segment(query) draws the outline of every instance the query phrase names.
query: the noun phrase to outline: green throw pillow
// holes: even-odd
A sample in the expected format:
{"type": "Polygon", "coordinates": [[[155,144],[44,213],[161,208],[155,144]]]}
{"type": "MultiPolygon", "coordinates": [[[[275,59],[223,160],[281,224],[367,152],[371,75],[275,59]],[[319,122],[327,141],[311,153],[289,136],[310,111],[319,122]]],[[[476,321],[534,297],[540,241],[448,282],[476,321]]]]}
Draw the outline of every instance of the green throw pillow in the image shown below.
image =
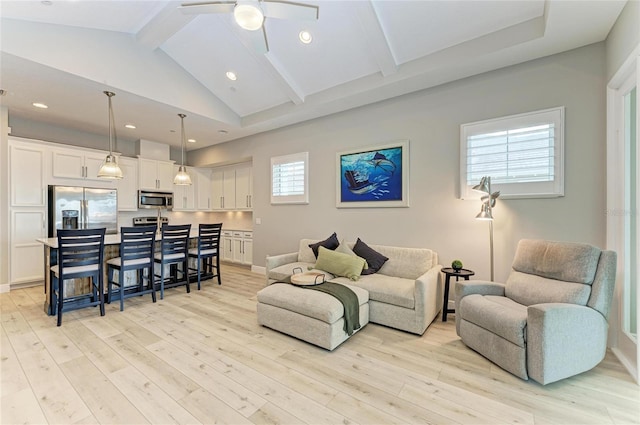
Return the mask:
{"type": "Polygon", "coordinates": [[[365,265],[365,260],[359,257],[330,250],[320,245],[318,252],[318,257],[314,268],[328,272],[334,275],[346,277],[354,281],[358,279],[365,265]]]}

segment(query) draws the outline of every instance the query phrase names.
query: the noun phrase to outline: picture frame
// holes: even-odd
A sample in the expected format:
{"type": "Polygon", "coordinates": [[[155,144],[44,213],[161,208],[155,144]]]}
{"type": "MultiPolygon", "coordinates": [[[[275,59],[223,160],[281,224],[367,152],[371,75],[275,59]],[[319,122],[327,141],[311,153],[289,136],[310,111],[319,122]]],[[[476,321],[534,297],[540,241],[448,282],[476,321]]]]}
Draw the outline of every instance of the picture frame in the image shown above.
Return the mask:
{"type": "Polygon", "coordinates": [[[336,208],[364,208],[409,207],[409,140],[399,140],[394,142],[382,145],[362,148],[336,153],[336,208]]]}

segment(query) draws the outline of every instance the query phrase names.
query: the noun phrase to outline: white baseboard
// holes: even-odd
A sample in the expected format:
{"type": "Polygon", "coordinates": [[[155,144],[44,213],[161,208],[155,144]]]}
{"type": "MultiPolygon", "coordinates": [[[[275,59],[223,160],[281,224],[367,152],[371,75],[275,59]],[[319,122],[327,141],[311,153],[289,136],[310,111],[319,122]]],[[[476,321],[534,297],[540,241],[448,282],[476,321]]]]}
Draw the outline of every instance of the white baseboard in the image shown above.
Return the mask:
{"type": "Polygon", "coordinates": [[[0,286],[0,293],[6,293],[10,292],[11,286],[10,284],[3,284],[1,285],[0,286]]]}
{"type": "Polygon", "coordinates": [[[262,275],[266,275],[266,267],[264,267],[252,265],[251,267],[251,271],[262,275]]]}
{"type": "Polygon", "coordinates": [[[616,348],[611,348],[611,350],[616,357],[635,380],[639,385],[640,383],[637,369],[632,362],[630,362],[628,358],[624,355],[622,351],[616,348]]]}

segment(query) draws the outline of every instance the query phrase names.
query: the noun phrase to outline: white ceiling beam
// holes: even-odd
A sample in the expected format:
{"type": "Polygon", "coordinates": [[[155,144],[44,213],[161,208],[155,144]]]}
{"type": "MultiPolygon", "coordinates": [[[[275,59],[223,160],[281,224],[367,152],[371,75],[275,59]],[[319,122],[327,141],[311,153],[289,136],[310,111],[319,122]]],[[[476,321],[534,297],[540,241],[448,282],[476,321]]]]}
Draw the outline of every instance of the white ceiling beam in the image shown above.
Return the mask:
{"type": "Polygon", "coordinates": [[[372,54],[376,61],[383,76],[395,74],[399,69],[392,52],[387,38],[371,1],[353,2],[356,11],[356,15],[361,26],[365,34],[365,38],[372,54]]]}
{"type": "Polygon", "coordinates": [[[178,8],[182,2],[170,1],[162,10],[150,19],[136,34],[136,39],[138,43],[153,50],[160,46],[171,37],[199,15],[191,15],[182,13],[178,8]]]}

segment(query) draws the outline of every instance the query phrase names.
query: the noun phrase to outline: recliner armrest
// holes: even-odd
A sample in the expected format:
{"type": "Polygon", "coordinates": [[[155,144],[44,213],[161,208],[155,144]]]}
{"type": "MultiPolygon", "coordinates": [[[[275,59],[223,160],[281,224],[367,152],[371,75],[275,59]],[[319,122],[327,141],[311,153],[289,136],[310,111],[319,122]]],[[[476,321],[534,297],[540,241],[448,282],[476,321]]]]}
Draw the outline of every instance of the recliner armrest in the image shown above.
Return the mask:
{"type": "Polygon", "coordinates": [[[527,369],[529,377],[544,385],[588,370],[594,367],[604,358],[606,350],[608,323],[602,314],[596,310],[586,306],[562,303],[546,303],[529,306],[527,310],[527,369]]]}
{"type": "Polygon", "coordinates": [[[455,296],[456,324],[456,331],[459,336],[460,334],[460,322],[459,318],[460,314],[460,303],[461,299],[468,295],[476,294],[485,295],[505,296],[505,284],[489,281],[476,280],[470,281],[466,280],[455,282],[455,296]]]}

